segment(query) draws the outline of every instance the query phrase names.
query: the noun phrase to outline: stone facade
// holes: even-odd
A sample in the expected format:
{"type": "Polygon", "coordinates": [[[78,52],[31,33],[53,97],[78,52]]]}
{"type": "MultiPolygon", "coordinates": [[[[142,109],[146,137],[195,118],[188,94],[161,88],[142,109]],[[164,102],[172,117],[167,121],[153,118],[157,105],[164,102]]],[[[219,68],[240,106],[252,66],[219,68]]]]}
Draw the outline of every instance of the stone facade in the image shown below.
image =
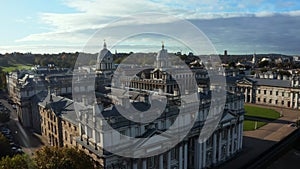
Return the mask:
{"type": "Polygon", "coordinates": [[[252,103],[268,105],[284,107],[289,108],[299,109],[299,93],[300,95],[299,81],[297,80],[286,80],[268,79],[246,78],[242,78],[244,79],[240,79],[237,83],[237,89],[235,89],[241,91],[240,92],[244,93],[246,103],[252,103]]]}
{"type": "Polygon", "coordinates": [[[79,135],[79,132],[76,113],[75,114],[74,108],[73,101],[62,97],[51,94],[49,90],[48,96],[42,101],[44,102],[39,103],[39,108],[41,119],[41,124],[42,136],[47,140],[49,145],[54,146],[61,147],[65,146],[66,147],[76,147],[76,139],[79,135]]]}
{"type": "MultiPolygon", "coordinates": [[[[186,94],[196,92],[190,91],[192,78],[195,77],[198,85],[198,92],[200,99],[200,107],[198,112],[187,112],[182,117],[177,117],[178,109],[178,105],[181,95],[178,86],[169,74],[162,68],[168,64],[164,61],[163,55],[167,55],[167,51],[163,48],[158,53],[156,64],[156,69],[142,71],[146,67],[140,67],[141,71],[135,78],[131,79],[122,74],[118,77],[119,81],[115,81],[112,87],[121,97],[117,97],[114,95],[107,95],[115,105],[128,106],[123,100],[122,95],[126,93],[130,99],[131,104],[135,107],[142,105],[149,104],[149,93],[153,93],[156,95],[168,96],[167,107],[160,117],[156,119],[150,124],[136,124],[123,117],[119,113],[114,105],[105,106],[97,103],[78,114],[80,136],[77,140],[77,143],[80,148],[92,156],[94,160],[104,167],[109,169],[116,168],[126,168],[139,169],[156,168],[163,169],[168,168],[191,169],[206,168],[216,166],[231,158],[241,151],[243,146],[244,96],[237,91],[231,92],[227,92],[225,109],[224,110],[219,107],[210,107],[210,95],[212,90],[218,90],[217,87],[213,89],[209,87],[207,73],[203,70],[194,68],[192,72],[186,72],[181,69],[177,69],[176,76],[176,80],[181,81],[185,84],[186,88],[180,91],[186,94]],[[112,138],[111,142],[123,142],[123,144],[118,144],[110,143],[110,146],[122,149],[128,145],[124,136],[136,138],[153,136],[166,130],[173,124],[176,118],[184,124],[188,125],[192,119],[197,115],[196,123],[189,133],[179,144],[162,154],[147,158],[136,159],[120,157],[103,150],[103,144],[109,142],[108,138],[112,138]],[[199,134],[206,120],[211,109],[214,111],[222,111],[223,115],[216,129],[210,137],[204,143],[198,143],[199,134]],[[103,120],[107,120],[109,125],[122,134],[119,138],[113,134],[105,136],[102,129],[107,128],[103,120]],[[99,112],[103,115],[105,119],[99,117],[99,112]],[[125,91],[130,88],[129,93],[125,91]],[[113,88],[118,85],[119,88],[113,88]]],[[[136,145],[141,152],[157,148],[152,146],[147,146],[147,141],[141,145],[136,145]]],[[[166,142],[156,143],[163,146],[166,142]]],[[[187,104],[185,109],[189,109],[189,104],[187,104]]]]}

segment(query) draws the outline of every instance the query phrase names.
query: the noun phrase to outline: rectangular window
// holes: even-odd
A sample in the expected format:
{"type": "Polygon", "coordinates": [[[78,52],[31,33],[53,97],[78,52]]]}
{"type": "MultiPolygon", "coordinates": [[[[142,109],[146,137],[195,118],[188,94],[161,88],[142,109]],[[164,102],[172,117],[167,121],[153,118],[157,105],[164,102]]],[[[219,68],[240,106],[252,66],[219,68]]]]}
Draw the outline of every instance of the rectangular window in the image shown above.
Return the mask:
{"type": "Polygon", "coordinates": [[[279,92],[277,91],[276,91],[276,95],[277,97],[279,92]]]}
{"type": "Polygon", "coordinates": [[[120,140],[122,140],[126,138],[126,130],[121,130],[120,133],[120,140]]]}
{"type": "Polygon", "coordinates": [[[265,89],[264,92],[265,96],[267,92],[265,89]]]}
{"type": "Polygon", "coordinates": [[[272,91],[270,91],[270,95],[272,95],[272,91]]]}

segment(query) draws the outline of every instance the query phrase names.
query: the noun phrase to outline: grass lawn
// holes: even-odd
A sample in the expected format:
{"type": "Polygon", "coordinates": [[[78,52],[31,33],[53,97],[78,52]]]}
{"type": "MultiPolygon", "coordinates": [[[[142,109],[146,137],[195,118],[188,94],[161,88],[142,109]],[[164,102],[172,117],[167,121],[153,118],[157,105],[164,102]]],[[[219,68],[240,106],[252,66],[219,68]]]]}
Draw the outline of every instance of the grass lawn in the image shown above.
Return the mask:
{"type": "Polygon", "coordinates": [[[244,114],[248,116],[259,117],[273,119],[274,119],[274,120],[279,118],[280,117],[280,113],[274,110],[270,109],[263,108],[251,106],[245,105],[245,111],[246,113],[244,114]]]}
{"type": "Polygon", "coordinates": [[[26,70],[31,69],[32,66],[28,65],[25,65],[17,64],[12,66],[6,67],[2,67],[3,71],[6,72],[10,72],[18,69],[19,70],[24,69],[28,69],[26,70]]]}
{"type": "MultiPolygon", "coordinates": [[[[255,121],[245,120],[244,123],[244,131],[250,131],[255,130],[255,121]]],[[[258,120],[257,125],[257,129],[267,124],[266,122],[259,122],[258,120]]]]}
{"type": "MultiPolygon", "coordinates": [[[[278,119],[280,117],[280,113],[274,110],[270,109],[263,108],[252,106],[245,105],[245,115],[248,116],[263,118],[267,118],[273,120],[278,119]]],[[[247,120],[245,120],[244,123],[244,131],[256,130],[255,129],[255,121],[247,120]]],[[[257,124],[257,129],[267,124],[268,123],[264,122],[258,121],[257,124]]]]}

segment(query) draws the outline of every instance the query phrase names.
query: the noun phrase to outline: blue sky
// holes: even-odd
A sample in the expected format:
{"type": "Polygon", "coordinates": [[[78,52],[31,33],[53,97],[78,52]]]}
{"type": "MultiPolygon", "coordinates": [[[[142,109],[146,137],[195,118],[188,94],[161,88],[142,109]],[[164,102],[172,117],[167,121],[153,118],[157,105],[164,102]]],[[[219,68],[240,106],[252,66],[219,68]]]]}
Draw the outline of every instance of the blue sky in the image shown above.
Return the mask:
{"type": "MultiPolygon", "coordinates": [[[[121,17],[144,12],[157,12],[169,14],[180,18],[189,20],[205,33],[215,46],[219,54],[225,49],[234,54],[259,53],[274,53],[295,54],[300,55],[300,28],[300,2],[297,0],[193,0],[142,0],[135,2],[131,0],[53,0],[29,0],[25,1],[11,0],[2,0],[0,8],[1,30],[0,53],[12,52],[14,51],[40,53],[51,53],[80,51],[88,40],[97,30],[107,26],[108,23],[121,17]]],[[[120,51],[139,51],[139,48],[134,46],[138,41],[131,40],[133,45],[124,45],[116,48],[120,51]]],[[[187,50],[179,47],[172,47],[169,44],[170,49],[177,50],[187,50]]],[[[152,45],[154,51],[157,51],[155,44],[149,41],[152,45]]],[[[160,46],[159,40],[156,47],[160,46]]],[[[142,41],[146,45],[148,41],[142,41]]],[[[156,23],[158,19],[154,19],[156,23]]]]}

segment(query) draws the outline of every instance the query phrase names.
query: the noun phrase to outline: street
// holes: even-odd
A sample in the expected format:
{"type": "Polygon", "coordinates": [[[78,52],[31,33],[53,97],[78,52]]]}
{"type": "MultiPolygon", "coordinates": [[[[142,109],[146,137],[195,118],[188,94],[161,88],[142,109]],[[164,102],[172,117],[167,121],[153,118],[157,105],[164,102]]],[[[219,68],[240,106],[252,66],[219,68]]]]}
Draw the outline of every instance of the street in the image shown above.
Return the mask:
{"type": "Polygon", "coordinates": [[[23,127],[19,122],[18,120],[17,113],[15,109],[13,109],[12,105],[8,103],[6,99],[1,95],[0,101],[6,108],[10,110],[10,120],[7,124],[12,133],[13,139],[16,144],[20,145],[25,153],[29,155],[33,155],[34,151],[43,146],[42,140],[35,134],[28,129],[23,127]]]}

